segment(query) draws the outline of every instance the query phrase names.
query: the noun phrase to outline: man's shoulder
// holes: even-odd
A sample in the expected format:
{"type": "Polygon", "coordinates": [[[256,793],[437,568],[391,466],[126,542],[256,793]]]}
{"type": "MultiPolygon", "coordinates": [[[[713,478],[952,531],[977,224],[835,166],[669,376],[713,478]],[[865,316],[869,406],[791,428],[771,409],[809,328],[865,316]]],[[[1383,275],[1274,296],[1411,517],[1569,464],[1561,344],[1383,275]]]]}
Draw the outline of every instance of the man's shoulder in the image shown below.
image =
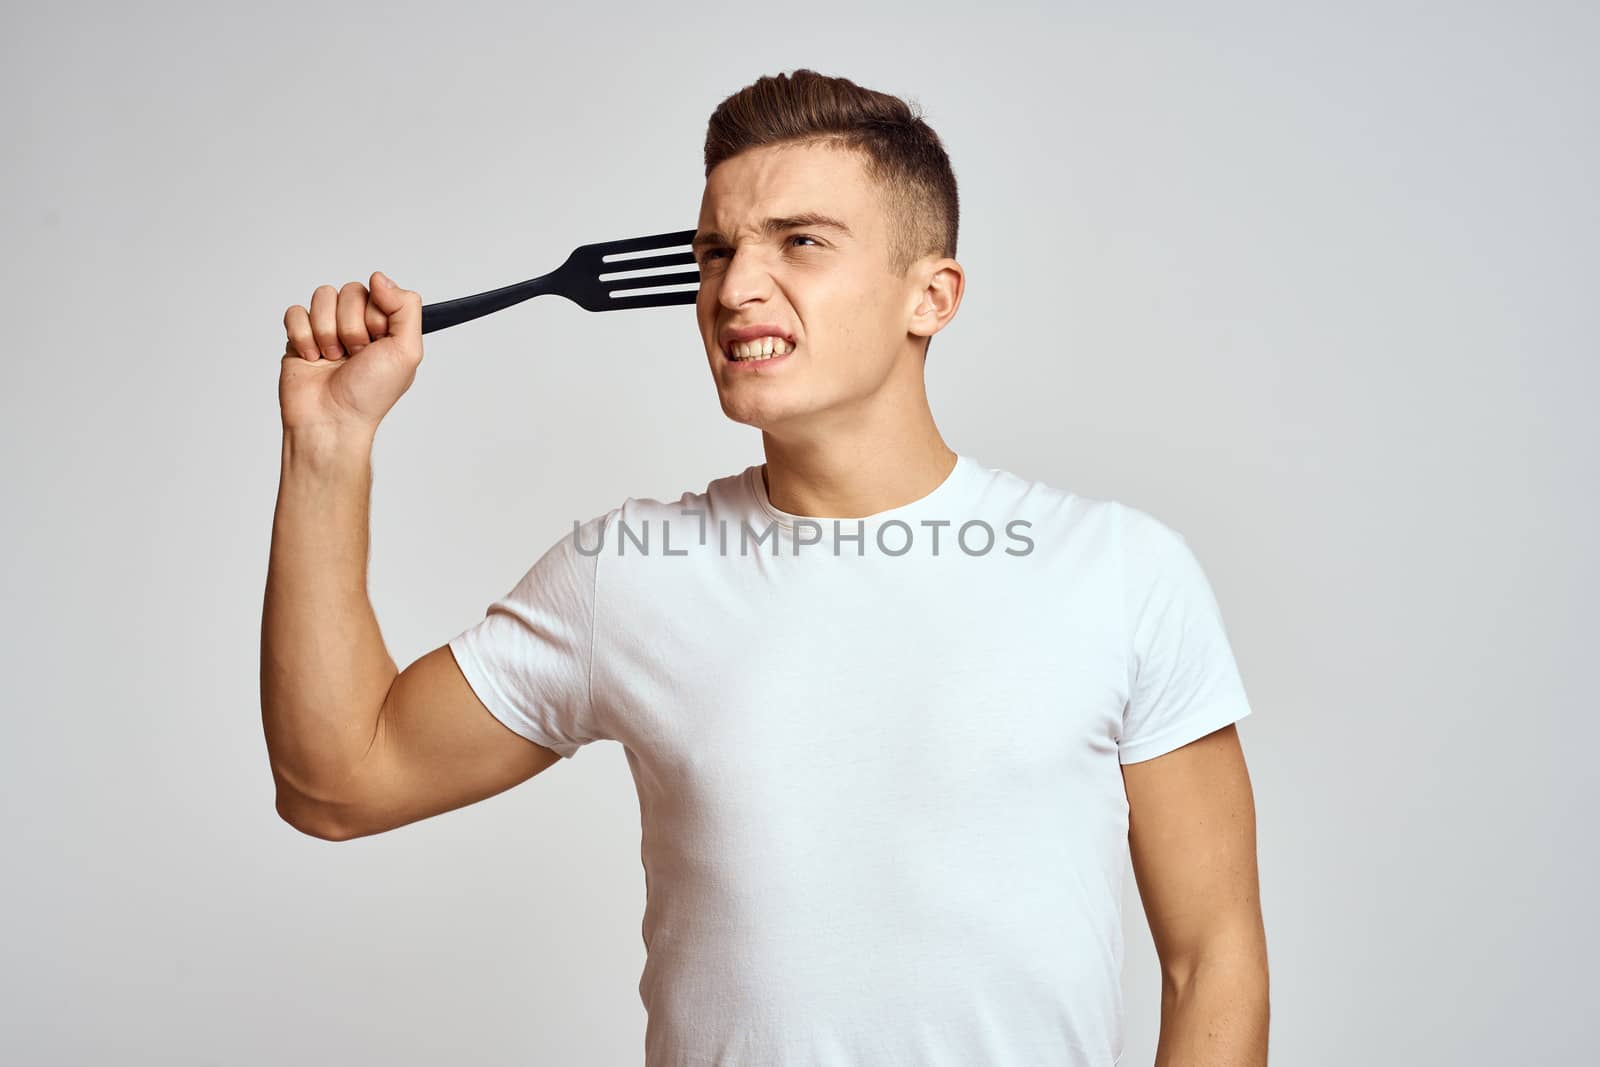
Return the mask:
{"type": "Polygon", "coordinates": [[[759,468],[749,465],[743,470],[711,479],[704,488],[685,490],[675,498],[630,494],[618,504],[584,521],[574,523],[567,539],[581,541],[591,555],[626,556],[664,554],[684,555],[684,546],[703,546],[711,541],[707,531],[716,529],[718,523],[737,529],[741,518],[749,520],[755,507],[749,479],[759,468]]]}
{"type": "Polygon", "coordinates": [[[664,519],[738,509],[747,504],[749,491],[748,480],[755,466],[748,466],[740,471],[713,478],[702,488],[684,490],[677,497],[645,495],[630,495],[612,511],[613,516],[623,520],[664,519]]]}
{"type": "Polygon", "coordinates": [[[1116,500],[1089,495],[1068,486],[1064,481],[1022,474],[1006,469],[978,464],[979,486],[971,504],[975,511],[992,514],[1007,514],[1033,522],[1071,526],[1092,525],[1108,526],[1114,520],[1113,511],[1122,506],[1116,500]]]}

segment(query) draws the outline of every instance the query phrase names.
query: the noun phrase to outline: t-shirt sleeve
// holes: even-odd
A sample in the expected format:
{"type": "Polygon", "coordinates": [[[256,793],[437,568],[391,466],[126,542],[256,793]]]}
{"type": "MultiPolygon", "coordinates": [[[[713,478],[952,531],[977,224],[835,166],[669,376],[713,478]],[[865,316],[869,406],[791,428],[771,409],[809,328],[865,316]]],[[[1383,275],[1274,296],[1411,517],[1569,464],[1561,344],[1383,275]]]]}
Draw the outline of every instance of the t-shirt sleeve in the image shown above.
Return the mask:
{"type": "Polygon", "coordinates": [[[580,747],[600,738],[590,690],[599,548],[609,513],[584,522],[550,547],[506,595],[490,604],[482,620],[450,640],[449,647],[469,685],[492,714],[513,731],[570,759],[580,747]]]}
{"type": "Polygon", "coordinates": [[[1173,750],[1251,714],[1249,704],[1214,593],[1196,557],[1183,536],[1143,511],[1118,503],[1128,644],[1128,693],[1118,745],[1120,764],[1144,761],[1173,750]]]}

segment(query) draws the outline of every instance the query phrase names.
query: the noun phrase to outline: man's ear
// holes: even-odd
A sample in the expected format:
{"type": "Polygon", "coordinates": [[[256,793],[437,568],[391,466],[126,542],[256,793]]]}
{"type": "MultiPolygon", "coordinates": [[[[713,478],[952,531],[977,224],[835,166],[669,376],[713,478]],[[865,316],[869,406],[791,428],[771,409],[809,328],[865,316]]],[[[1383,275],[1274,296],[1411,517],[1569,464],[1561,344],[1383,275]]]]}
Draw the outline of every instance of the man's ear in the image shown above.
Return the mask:
{"type": "Polygon", "coordinates": [[[944,328],[957,312],[964,290],[964,270],[955,259],[946,257],[937,259],[914,268],[921,285],[915,294],[916,298],[907,326],[907,332],[913,335],[930,337],[944,328]]]}

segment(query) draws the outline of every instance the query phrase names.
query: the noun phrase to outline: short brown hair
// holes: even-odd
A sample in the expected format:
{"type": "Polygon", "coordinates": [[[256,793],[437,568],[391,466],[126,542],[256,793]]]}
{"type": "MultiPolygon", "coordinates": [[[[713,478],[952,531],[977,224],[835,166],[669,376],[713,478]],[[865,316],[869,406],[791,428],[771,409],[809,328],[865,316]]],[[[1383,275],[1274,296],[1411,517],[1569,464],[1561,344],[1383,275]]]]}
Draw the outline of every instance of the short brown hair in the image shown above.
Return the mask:
{"type": "Polygon", "coordinates": [[[881,190],[889,231],[888,266],[901,278],[915,261],[927,255],[955,257],[959,222],[958,186],[943,143],[914,107],[901,98],[861,87],[847,78],[826,76],[802,67],[789,74],[764,76],[723,100],[710,117],[704,148],[705,176],[722,162],[748,149],[779,144],[833,144],[861,153],[866,174],[881,190]]]}

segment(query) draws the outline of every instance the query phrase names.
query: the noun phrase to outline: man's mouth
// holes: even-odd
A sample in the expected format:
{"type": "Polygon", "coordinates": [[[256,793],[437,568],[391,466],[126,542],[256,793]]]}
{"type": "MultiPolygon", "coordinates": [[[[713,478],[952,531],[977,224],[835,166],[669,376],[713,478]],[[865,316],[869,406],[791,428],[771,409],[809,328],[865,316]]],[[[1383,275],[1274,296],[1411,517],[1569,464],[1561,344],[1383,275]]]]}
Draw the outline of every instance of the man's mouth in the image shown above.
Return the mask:
{"type": "Polygon", "coordinates": [[[782,357],[793,351],[793,346],[782,337],[768,336],[747,341],[732,342],[725,347],[725,354],[731,362],[758,362],[782,357]]]}

